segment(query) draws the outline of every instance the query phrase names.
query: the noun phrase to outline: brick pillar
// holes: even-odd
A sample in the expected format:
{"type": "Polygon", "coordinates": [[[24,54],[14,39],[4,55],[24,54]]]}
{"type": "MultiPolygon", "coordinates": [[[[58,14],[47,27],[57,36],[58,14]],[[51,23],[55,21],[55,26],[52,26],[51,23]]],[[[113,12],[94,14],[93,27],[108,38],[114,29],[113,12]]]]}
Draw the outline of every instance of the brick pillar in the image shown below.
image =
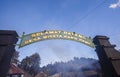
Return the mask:
{"type": "Polygon", "coordinates": [[[120,52],[118,52],[115,48],[114,49],[115,45],[111,45],[109,41],[109,38],[105,36],[96,36],[93,40],[94,43],[96,48],[96,52],[98,56],[100,64],[102,69],[103,75],[103,77],[120,77],[120,52]]]}
{"type": "Polygon", "coordinates": [[[4,30],[0,30],[0,77],[6,77],[6,75],[8,71],[10,66],[10,62],[13,54],[15,51],[15,46],[14,43],[15,45],[18,40],[19,39],[15,38],[19,36],[17,35],[16,31],[10,31],[4,30]]]}

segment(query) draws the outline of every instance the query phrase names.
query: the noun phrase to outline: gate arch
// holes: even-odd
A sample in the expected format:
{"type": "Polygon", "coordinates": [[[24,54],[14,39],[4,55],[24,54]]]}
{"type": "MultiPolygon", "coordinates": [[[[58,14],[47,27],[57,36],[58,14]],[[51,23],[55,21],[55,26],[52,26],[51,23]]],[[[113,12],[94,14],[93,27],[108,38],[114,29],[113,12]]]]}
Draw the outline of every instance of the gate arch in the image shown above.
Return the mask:
{"type": "MultiPolygon", "coordinates": [[[[41,32],[38,32],[25,35],[23,34],[21,38],[21,43],[20,41],[19,47],[22,47],[35,42],[49,39],[61,39],[65,39],[65,37],[63,38],[62,36],[66,35],[67,38],[66,39],[77,41],[78,41],[91,47],[95,47],[94,46],[95,43],[96,50],[102,70],[103,74],[102,73],[102,77],[120,77],[120,66],[119,68],[120,62],[120,52],[114,48],[115,46],[116,45],[111,45],[110,41],[109,43],[109,38],[106,36],[96,36],[93,40],[95,41],[92,42],[92,39],[88,37],[83,36],[74,32],[67,32],[58,30],[54,30],[48,31],[44,30],[46,31],[42,31],[43,35],[40,35],[41,32]],[[35,39],[36,38],[45,36],[48,38],[44,39],[38,40],[34,41],[35,39]],[[53,38],[52,38],[52,34],[53,35],[57,35],[60,37],[58,38],[59,37],[53,38]],[[51,35],[51,36],[48,37],[49,33],[54,33],[49,35],[51,35]],[[27,45],[26,43],[25,45],[25,41],[28,41],[27,45]],[[81,39],[82,41],[78,40],[81,39]],[[68,37],[69,35],[69,39],[68,37]],[[84,43],[83,41],[84,39],[84,43]],[[60,33],[57,33],[58,32],[60,33]],[[72,37],[74,38],[71,38],[72,37]],[[34,40],[33,39],[34,37],[34,40]],[[76,38],[78,39],[75,39],[76,38]],[[93,43],[94,42],[94,45],[93,43]]],[[[4,30],[0,30],[0,52],[1,50],[0,55],[0,76],[2,77],[6,77],[7,72],[8,72],[9,67],[12,56],[15,51],[15,47],[16,43],[18,40],[19,39],[15,37],[18,37],[18,35],[16,31],[10,31],[4,30]]]]}

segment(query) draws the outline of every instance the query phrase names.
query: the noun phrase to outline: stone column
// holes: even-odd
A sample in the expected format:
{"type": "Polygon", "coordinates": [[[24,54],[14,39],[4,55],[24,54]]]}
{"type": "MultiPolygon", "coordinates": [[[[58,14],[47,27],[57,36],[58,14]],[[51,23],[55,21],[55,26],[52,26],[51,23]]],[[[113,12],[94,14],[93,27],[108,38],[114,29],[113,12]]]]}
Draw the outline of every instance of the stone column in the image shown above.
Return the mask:
{"type": "Polygon", "coordinates": [[[96,52],[98,56],[100,64],[102,69],[103,75],[102,77],[120,77],[120,52],[118,52],[115,48],[114,49],[115,45],[111,45],[109,41],[109,38],[105,36],[96,36],[93,40],[94,43],[96,48],[96,52]]]}
{"type": "Polygon", "coordinates": [[[6,77],[7,72],[8,72],[10,66],[10,62],[13,54],[15,51],[15,46],[14,43],[15,45],[18,40],[17,38],[18,36],[16,32],[16,31],[1,30],[0,30],[0,77],[6,77]]]}

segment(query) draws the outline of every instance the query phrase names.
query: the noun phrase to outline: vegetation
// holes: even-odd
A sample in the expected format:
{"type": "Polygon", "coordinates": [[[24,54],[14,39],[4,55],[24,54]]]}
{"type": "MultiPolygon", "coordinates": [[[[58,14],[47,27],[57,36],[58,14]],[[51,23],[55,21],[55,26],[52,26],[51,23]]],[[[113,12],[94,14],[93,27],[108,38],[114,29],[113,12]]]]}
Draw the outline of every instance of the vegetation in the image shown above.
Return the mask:
{"type": "Polygon", "coordinates": [[[28,56],[21,61],[20,68],[21,68],[25,71],[32,75],[33,76],[34,76],[39,72],[40,68],[40,57],[38,53],[36,53],[32,55],[28,57],[28,56]]]}
{"type": "Polygon", "coordinates": [[[19,56],[19,52],[17,51],[15,51],[12,57],[11,62],[12,63],[18,64],[19,62],[18,58],[19,56]]]}
{"type": "MultiPolygon", "coordinates": [[[[49,64],[46,66],[40,68],[41,60],[41,59],[38,53],[35,53],[30,56],[27,56],[20,62],[19,67],[23,69],[25,72],[30,74],[34,77],[88,77],[86,76],[95,77],[99,77],[98,75],[100,72],[101,71],[100,68],[98,61],[94,59],[88,58],[82,58],[74,57],[74,59],[67,62],[56,62],[53,64],[49,64]]],[[[19,62],[18,58],[19,54],[18,52],[17,52],[12,59],[12,62],[16,62],[15,63],[19,62]]]]}
{"type": "MultiPolygon", "coordinates": [[[[88,59],[84,58],[80,58],[74,57],[74,59],[70,61],[66,62],[57,62],[54,64],[49,64],[46,66],[42,67],[40,71],[44,72],[44,73],[48,75],[46,76],[50,76],[56,74],[61,74],[61,76],[59,77],[70,77],[68,76],[72,77],[70,76],[75,77],[87,77],[84,75],[84,71],[85,73],[87,70],[87,74],[89,71],[93,71],[91,74],[92,75],[93,74],[92,73],[96,73],[94,74],[93,75],[96,75],[96,76],[93,77],[96,77],[98,77],[97,73],[98,74],[100,71],[100,67],[97,60],[89,58],[88,59]]],[[[91,76],[92,77],[93,76],[91,76]]]]}

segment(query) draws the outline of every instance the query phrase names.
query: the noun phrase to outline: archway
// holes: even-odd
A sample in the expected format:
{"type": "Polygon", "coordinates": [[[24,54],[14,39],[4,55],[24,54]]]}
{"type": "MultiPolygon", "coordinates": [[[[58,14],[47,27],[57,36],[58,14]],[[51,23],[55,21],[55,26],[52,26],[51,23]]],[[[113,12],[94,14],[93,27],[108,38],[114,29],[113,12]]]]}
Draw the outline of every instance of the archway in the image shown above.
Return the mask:
{"type": "MultiPolygon", "coordinates": [[[[105,36],[96,36],[93,40],[89,37],[86,37],[81,35],[74,32],[69,32],[58,30],[46,31],[45,29],[45,31],[33,33],[32,34],[24,35],[24,32],[21,38],[20,36],[21,40],[20,44],[18,44],[19,48],[21,48],[22,47],[30,44],[36,42],[49,39],[64,39],[76,41],[80,42],[87,45],[91,47],[95,47],[94,46],[95,43],[96,50],[97,56],[98,54],[100,64],[102,69],[103,75],[102,73],[102,77],[120,77],[120,66],[119,68],[120,62],[120,52],[118,52],[115,48],[114,49],[115,45],[111,45],[109,41],[109,38],[105,36]]],[[[0,75],[1,77],[5,77],[8,71],[10,63],[11,58],[15,50],[15,45],[17,45],[16,43],[18,40],[18,36],[16,32],[14,31],[12,31],[0,30],[0,75]]]]}

